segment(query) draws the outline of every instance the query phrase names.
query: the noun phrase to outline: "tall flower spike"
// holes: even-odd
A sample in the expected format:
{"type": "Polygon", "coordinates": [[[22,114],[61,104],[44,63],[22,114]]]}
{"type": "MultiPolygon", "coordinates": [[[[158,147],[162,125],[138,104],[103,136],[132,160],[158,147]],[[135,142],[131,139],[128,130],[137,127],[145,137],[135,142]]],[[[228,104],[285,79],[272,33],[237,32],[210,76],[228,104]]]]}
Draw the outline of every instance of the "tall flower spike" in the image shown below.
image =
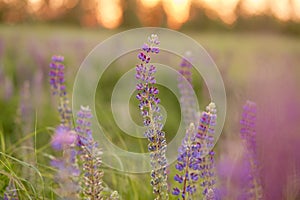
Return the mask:
{"type": "Polygon", "coordinates": [[[216,189],[215,184],[216,184],[215,165],[214,157],[215,153],[213,149],[215,128],[217,115],[216,114],[216,107],[214,103],[210,103],[206,108],[206,111],[202,112],[199,123],[198,130],[196,137],[196,141],[198,141],[201,145],[200,153],[201,155],[201,159],[199,159],[199,174],[202,179],[201,187],[203,187],[203,191],[204,199],[212,199],[217,199],[216,189]]]}
{"type": "Polygon", "coordinates": [[[66,94],[66,88],[64,84],[64,66],[62,63],[64,59],[62,56],[53,56],[52,61],[49,66],[50,68],[49,77],[50,75],[50,85],[52,90],[52,94],[59,97],[59,103],[58,110],[60,114],[61,124],[56,130],[52,138],[51,144],[54,149],[59,151],[62,150],[63,154],[62,158],[52,159],[51,165],[58,169],[55,178],[60,187],[57,189],[57,193],[63,198],[68,199],[78,199],[78,191],[79,187],[77,177],[78,179],[79,172],[75,158],[77,153],[74,147],[74,144],[76,140],[76,135],[74,131],[73,131],[71,110],[69,106],[69,101],[66,94]]]}
{"type": "Polygon", "coordinates": [[[157,95],[159,91],[155,86],[156,81],[154,75],[156,71],[156,67],[152,64],[148,64],[150,61],[150,54],[156,54],[160,51],[158,46],[160,42],[157,35],[152,34],[148,39],[148,43],[145,43],[142,47],[142,51],[138,55],[138,57],[142,62],[136,66],[136,78],[138,82],[136,86],[138,93],[136,97],[139,101],[139,108],[141,112],[143,119],[144,125],[147,129],[144,135],[149,139],[148,149],[150,153],[150,163],[152,168],[151,175],[151,184],[153,187],[153,192],[156,196],[156,200],[161,200],[168,199],[167,171],[167,166],[166,151],[167,145],[165,137],[165,133],[161,130],[163,126],[161,122],[162,118],[158,104],[161,102],[157,95]]]}
{"type": "Polygon", "coordinates": [[[177,187],[173,188],[173,192],[172,193],[173,195],[181,197],[183,200],[188,199],[192,199],[192,195],[196,192],[196,183],[199,179],[199,175],[196,172],[195,166],[197,166],[198,161],[200,157],[200,156],[197,152],[198,149],[200,149],[200,143],[196,143],[195,140],[194,135],[193,137],[195,127],[193,123],[191,123],[186,132],[185,138],[183,140],[181,145],[178,150],[178,154],[177,163],[174,167],[180,172],[175,175],[174,180],[180,184],[181,185],[180,189],[177,187]]]}
{"type": "Polygon", "coordinates": [[[98,144],[94,140],[92,136],[90,119],[92,118],[91,110],[87,107],[81,106],[81,110],[77,113],[76,128],[78,135],[77,145],[79,146],[81,150],[79,154],[81,158],[82,172],[81,186],[82,192],[84,199],[104,199],[101,193],[103,189],[102,181],[103,175],[103,171],[99,168],[102,164],[101,158],[102,152],[98,147],[98,144]]]}
{"type": "Polygon", "coordinates": [[[256,133],[255,129],[256,113],[256,103],[249,101],[247,101],[243,108],[243,112],[241,122],[240,120],[241,126],[240,134],[245,147],[245,154],[244,161],[246,165],[246,169],[248,172],[248,176],[247,185],[244,192],[243,197],[248,200],[254,199],[256,200],[263,199],[263,191],[261,183],[259,165],[257,158],[256,142],[255,137],[256,133]]]}
{"type": "Polygon", "coordinates": [[[65,81],[64,69],[65,67],[62,62],[64,61],[64,57],[60,56],[52,56],[52,61],[49,66],[50,68],[49,76],[50,78],[50,84],[53,95],[58,95],[59,97],[59,101],[58,110],[60,114],[61,122],[61,124],[67,127],[71,128],[72,124],[72,115],[67,96],[65,81]]]}
{"type": "Polygon", "coordinates": [[[192,70],[193,66],[190,62],[191,58],[190,52],[186,52],[186,56],[182,59],[180,66],[178,79],[178,87],[180,94],[180,103],[184,121],[186,126],[189,126],[190,122],[195,124],[197,121],[197,114],[195,110],[196,106],[196,103],[194,99],[194,96],[192,84],[192,70]]]}
{"type": "Polygon", "coordinates": [[[214,103],[210,103],[207,107],[205,111],[201,113],[198,129],[196,136],[192,135],[193,131],[190,126],[183,141],[182,145],[179,149],[179,153],[176,168],[182,175],[176,174],[174,179],[181,184],[183,183],[183,189],[175,188],[173,191],[173,195],[181,195],[182,199],[192,199],[192,195],[196,192],[197,188],[196,183],[201,180],[201,185],[203,189],[203,193],[204,199],[209,200],[214,200],[218,199],[217,197],[215,185],[216,180],[215,179],[214,152],[212,148],[214,139],[214,127],[216,123],[216,108],[214,103]],[[186,181],[189,185],[185,184],[186,181]]]}
{"type": "MultiPolygon", "coordinates": [[[[27,138],[23,143],[22,143],[25,148],[20,152],[20,156],[22,157],[24,161],[34,166],[36,166],[36,161],[34,157],[30,156],[32,151],[34,148],[33,138],[31,137],[28,138],[28,135],[33,129],[33,106],[34,104],[32,100],[30,83],[29,81],[25,81],[22,86],[21,90],[20,91],[20,100],[18,112],[18,116],[16,120],[16,126],[19,130],[22,136],[21,137],[27,138]]],[[[31,169],[27,167],[23,167],[22,171],[23,177],[24,177],[32,183],[35,183],[36,179],[35,173],[32,173],[31,169]]]]}

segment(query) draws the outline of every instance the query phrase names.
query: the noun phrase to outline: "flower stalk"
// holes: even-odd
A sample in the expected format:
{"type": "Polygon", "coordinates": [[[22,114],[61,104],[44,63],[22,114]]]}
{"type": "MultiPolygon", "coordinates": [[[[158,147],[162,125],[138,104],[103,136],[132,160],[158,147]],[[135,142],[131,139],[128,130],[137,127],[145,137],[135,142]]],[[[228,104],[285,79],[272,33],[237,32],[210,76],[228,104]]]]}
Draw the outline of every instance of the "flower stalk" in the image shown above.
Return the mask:
{"type": "Polygon", "coordinates": [[[243,107],[243,111],[242,118],[240,122],[241,126],[240,135],[245,148],[245,154],[244,161],[246,165],[246,169],[248,172],[248,178],[247,185],[243,194],[247,196],[247,199],[263,199],[263,190],[261,182],[260,174],[259,163],[257,159],[257,152],[256,141],[255,137],[256,133],[255,126],[257,107],[255,103],[248,100],[243,107]]]}
{"type": "Polygon", "coordinates": [[[104,196],[100,193],[103,191],[103,180],[102,180],[104,173],[100,168],[102,164],[101,156],[103,152],[98,148],[98,144],[94,140],[92,136],[91,125],[90,121],[89,121],[92,117],[91,111],[89,107],[85,107],[81,106],[80,110],[77,114],[77,118],[76,123],[77,125],[75,129],[77,133],[78,138],[77,139],[77,145],[80,149],[79,154],[81,162],[81,170],[82,168],[81,174],[82,178],[81,179],[81,191],[83,199],[96,200],[102,200],[104,196]]]}
{"type": "Polygon", "coordinates": [[[76,134],[73,129],[72,116],[72,112],[69,105],[69,101],[67,95],[65,83],[64,70],[65,66],[63,65],[64,57],[60,56],[53,56],[52,61],[49,66],[50,68],[49,76],[50,78],[50,84],[53,96],[59,96],[59,100],[58,111],[59,111],[61,124],[57,128],[52,138],[51,144],[54,150],[63,151],[63,154],[61,158],[56,158],[51,161],[51,165],[57,168],[56,181],[59,185],[57,192],[62,198],[71,199],[78,199],[78,195],[79,185],[77,179],[79,175],[79,170],[76,161],[76,157],[77,153],[75,148],[76,134]]]}
{"type": "Polygon", "coordinates": [[[155,86],[156,80],[154,76],[156,69],[155,65],[149,64],[150,60],[150,54],[156,54],[160,51],[158,46],[160,42],[159,41],[157,35],[152,34],[148,39],[148,43],[145,43],[142,47],[142,51],[138,55],[138,57],[142,62],[136,66],[136,78],[138,82],[136,86],[138,93],[136,97],[139,101],[139,108],[141,112],[143,119],[144,126],[147,127],[147,131],[145,133],[146,138],[147,136],[149,142],[148,147],[150,154],[150,163],[152,168],[151,175],[151,184],[153,188],[153,192],[156,196],[155,200],[161,200],[168,199],[167,170],[166,171],[167,166],[166,151],[167,145],[164,131],[161,130],[163,126],[161,122],[162,118],[158,104],[160,103],[160,99],[156,96],[159,92],[155,86]]]}

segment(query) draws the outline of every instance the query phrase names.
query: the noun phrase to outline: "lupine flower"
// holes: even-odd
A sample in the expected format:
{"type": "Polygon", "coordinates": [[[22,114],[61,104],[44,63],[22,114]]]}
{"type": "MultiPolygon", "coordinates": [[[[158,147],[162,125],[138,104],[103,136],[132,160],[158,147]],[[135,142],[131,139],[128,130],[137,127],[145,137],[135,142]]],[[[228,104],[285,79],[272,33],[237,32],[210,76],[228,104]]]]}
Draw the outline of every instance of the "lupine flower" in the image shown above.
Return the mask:
{"type": "Polygon", "coordinates": [[[196,173],[197,167],[198,162],[199,164],[200,155],[198,152],[199,149],[201,149],[200,143],[195,142],[195,137],[193,136],[195,127],[193,123],[192,122],[186,132],[186,134],[183,140],[181,145],[178,150],[178,154],[177,163],[175,167],[179,172],[179,173],[175,175],[174,180],[180,184],[181,185],[180,189],[177,187],[173,188],[173,190],[172,194],[176,196],[182,197],[182,199],[192,199],[192,195],[196,192],[196,183],[199,179],[199,175],[196,173]]]}
{"type": "Polygon", "coordinates": [[[184,121],[186,125],[190,125],[187,129],[186,133],[181,145],[178,150],[178,154],[177,163],[175,167],[179,172],[179,173],[175,175],[174,180],[181,184],[180,189],[177,187],[173,188],[172,194],[176,196],[182,197],[182,199],[192,199],[192,195],[196,192],[196,187],[195,185],[199,178],[198,174],[194,171],[194,163],[198,163],[198,159],[200,158],[200,154],[196,152],[200,149],[200,143],[195,143],[195,135],[194,133],[195,127],[193,122],[195,122],[196,114],[194,105],[195,103],[193,99],[193,90],[191,85],[192,81],[192,66],[187,58],[183,58],[180,65],[178,80],[178,88],[181,95],[180,98],[180,103],[184,121]]]}
{"type": "Polygon", "coordinates": [[[153,187],[153,192],[156,196],[156,199],[168,199],[167,171],[166,169],[167,165],[166,152],[167,145],[165,137],[165,133],[161,130],[163,126],[161,122],[162,118],[158,104],[160,103],[160,99],[156,96],[159,92],[155,86],[156,80],[153,74],[156,72],[156,68],[153,64],[148,64],[150,61],[150,53],[155,54],[159,53],[159,41],[157,35],[152,34],[148,39],[148,43],[145,43],[142,47],[142,51],[138,55],[138,57],[142,62],[136,66],[136,78],[138,82],[136,86],[138,93],[136,97],[139,101],[139,108],[141,112],[143,119],[144,126],[148,128],[145,134],[149,141],[148,148],[150,155],[150,163],[152,168],[151,175],[151,184],[153,187]]]}
{"type": "Polygon", "coordinates": [[[186,126],[189,126],[190,123],[195,123],[197,122],[196,103],[194,99],[194,95],[192,85],[192,69],[193,67],[191,63],[189,62],[190,58],[189,52],[186,53],[186,58],[183,58],[180,65],[180,69],[178,70],[180,74],[178,77],[178,86],[180,94],[180,104],[183,116],[184,121],[186,126]]]}
{"type": "Polygon", "coordinates": [[[242,120],[240,121],[241,127],[240,134],[244,144],[245,148],[245,155],[244,159],[245,164],[245,168],[247,171],[247,178],[245,191],[243,191],[243,199],[263,199],[263,193],[260,176],[260,171],[258,162],[257,158],[256,145],[255,135],[256,135],[255,127],[256,115],[256,103],[249,101],[247,101],[243,108],[242,120]]]}
{"type": "Polygon", "coordinates": [[[53,56],[50,65],[50,70],[49,74],[50,78],[50,84],[53,95],[59,96],[59,103],[58,110],[60,114],[61,124],[56,130],[55,134],[53,135],[51,143],[53,148],[56,150],[62,150],[63,154],[62,158],[55,159],[51,161],[51,165],[57,169],[57,173],[55,178],[60,187],[57,189],[57,193],[63,198],[68,199],[77,199],[79,187],[77,179],[79,172],[76,161],[76,157],[77,153],[74,146],[76,139],[75,133],[72,129],[72,120],[71,110],[69,106],[69,101],[66,95],[67,94],[65,85],[64,84],[64,66],[62,63],[64,59],[62,56],[53,56]]]}
{"type": "Polygon", "coordinates": [[[196,182],[201,179],[201,184],[200,184],[203,189],[203,195],[205,199],[217,199],[215,184],[214,155],[213,147],[214,135],[214,127],[216,123],[216,109],[214,103],[210,103],[207,107],[207,111],[202,112],[196,136],[193,136],[193,131],[191,125],[187,132],[179,151],[176,168],[182,175],[177,174],[174,178],[178,183],[183,184],[183,189],[175,188],[173,191],[173,195],[181,195],[182,199],[190,199],[197,189],[196,182]]]}
{"type": "Polygon", "coordinates": [[[76,127],[75,129],[78,135],[79,135],[78,142],[80,142],[83,144],[78,144],[79,146],[82,145],[87,145],[88,143],[88,141],[93,140],[91,128],[91,123],[89,120],[93,117],[89,108],[90,107],[87,107],[81,106],[80,110],[77,113],[76,127]]]}
{"type": "Polygon", "coordinates": [[[78,199],[78,196],[79,186],[77,182],[77,176],[78,178],[80,172],[79,171],[76,165],[72,163],[75,162],[76,157],[76,153],[73,151],[67,151],[72,155],[68,155],[68,156],[70,160],[65,160],[64,156],[61,158],[52,159],[51,161],[51,165],[57,169],[57,174],[56,172],[55,180],[59,186],[56,190],[57,193],[61,198],[74,200],[78,199]]]}
{"type": "Polygon", "coordinates": [[[57,193],[62,197],[68,199],[78,199],[78,193],[79,187],[77,179],[79,175],[79,170],[76,163],[76,157],[77,153],[73,146],[76,140],[76,136],[75,132],[71,130],[67,127],[59,126],[56,130],[51,142],[53,149],[58,150],[62,150],[63,154],[62,158],[56,158],[51,161],[51,165],[57,169],[57,173],[55,177],[56,181],[60,187],[57,189],[57,193]]]}
{"type": "Polygon", "coordinates": [[[82,169],[82,175],[83,177],[81,182],[82,194],[85,199],[104,199],[101,193],[103,189],[102,183],[103,171],[99,168],[102,164],[101,158],[102,152],[98,147],[98,144],[94,140],[92,136],[90,118],[92,118],[91,110],[87,107],[81,106],[80,110],[77,114],[76,127],[76,131],[78,135],[77,145],[80,147],[79,155],[81,159],[82,169]]]}
{"type": "MultiPolygon", "coordinates": [[[[16,127],[18,127],[22,137],[27,138],[23,143],[24,149],[20,152],[20,156],[22,157],[24,162],[28,163],[34,166],[36,165],[36,161],[31,155],[30,157],[31,152],[34,148],[33,138],[31,137],[28,138],[28,134],[32,131],[33,127],[33,108],[34,103],[32,102],[30,82],[29,81],[25,81],[22,86],[21,90],[20,91],[20,99],[18,112],[18,116],[16,120],[16,127]]],[[[31,182],[34,183],[36,178],[34,173],[33,175],[31,169],[27,167],[23,167],[22,171],[23,177],[24,177],[31,182]]]]}
{"type": "Polygon", "coordinates": [[[58,110],[60,114],[61,122],[61,124],[67,127],[71,128],[72,124],[72,115],[71,110],[69,105],[69,101],[67,97],[66,87],[65,84],[64,69],[65,67],[62,62],[64,61],[64,57],[60,56],[52,56],[52,61],[49,66],[50,68],[49,77],[50,75],[50,84],[53,95],[58,95],[59,97],[59,101],[58,110]]]}
{"type": "Polygon", "coordinates": [[[17,200],[19,199],[18,196],[16,188],[14,182],[10,180],[9,185],[6,187],[3,198],[5,200],[17,200]]]}
{"type": "Polygon", "coordinates": [[[30,89],[31,89],[30,82],[26,80],[22,86],[20,93],[19,113],[21,119],[20,123],[24,126],[22,126],[22,131],[26,133],[25,134],[30,132],[32,128],[32,112],[33,114],[32,107],[32,101],[30,98],[31,94],[30,89]]]}
{"type": "Polygon", "coordinates": [[[203,189],[203,194],[205,199],[209,199],[212,195],[216,197],[216,194],[213,195],[212,193],[216,193],[216,189],[215,184],[216,184],[215,165],[214,157],[215,153],[213,149],[214,141],[214,132],[215,132],[214,128],[216,124],[216,107],[214,103],[210,103],[206,108],[206,111],[202,112],[198,128],[198,131],[196,135],[196,141],[200,142],[201,147],[200,151],[201,157],[198,164],[199,175],[202,179],[201,186],[203,189]]]}
{"type": "Polygon", "coordinates": [[[4,82],[1,88],[3,88],[3,92],[4,92],[3,94],[4,100],[9,101],[12,97],[14,93],[14,87],[13,82],[11,78],[7,76],[5,76],[3,82],[4,82]]]}
{"type": "Polygon", "coordinates": [[[66,148],[71,146],[75,142],[76,138],[76,133],[68,128],[69,127],[59,126],[56,130],[54,135],[52,138],[51,144],[53,149],[58,150],[63,150],[66,148]]]}

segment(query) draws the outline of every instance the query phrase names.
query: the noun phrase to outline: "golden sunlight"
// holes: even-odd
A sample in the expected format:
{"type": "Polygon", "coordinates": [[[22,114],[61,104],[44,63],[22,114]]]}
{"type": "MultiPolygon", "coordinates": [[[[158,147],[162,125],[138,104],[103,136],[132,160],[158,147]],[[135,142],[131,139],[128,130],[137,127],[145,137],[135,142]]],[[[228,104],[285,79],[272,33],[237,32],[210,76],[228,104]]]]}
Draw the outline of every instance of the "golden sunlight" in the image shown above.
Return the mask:
{"type": "Polygon", "coordinates": [[[97,16],[96,16],[99,23],[106,28],[111,29],[118,27],[121,24],[123,16],[123,12],[121,2],[120,0],[109,0],[111,1],[103,0],[99,0],[97,1],[97,5],[96,12],[97,16]]]}
{"type": "MultiPolygon", "coordinates": [[[[241,7],[244,13],[244,14],[249,15],[257,15],[264,14],[268,9],[268,0],[243,0],[241,3],[241,7]]],[[[271,2],[275,2],[275,0],[274,1],[271,2]]],[[[279,1],[281,0],[276,0],[279,1]]]]}
{"type": "Polygon", "coordinates": [[[1,0],[6,4],[12,4],[17,2],[17,0],[1,0]]]}
{"type": "Polygon", "coordinates": [[[30,13],[34,13],[38,11],[42,6],[43,5],[43,1],[41,0],[28,0],[28,3],[27,8],[30,13]]]}
{"type": "Polygon", "coordinates": [[[181,27],[181,25],[189,19],[190,11],[191,0],[163,0],[163,7],[167,15],[167,22],[169,27],[175,29],[177,29],[181,27]]]}
{"type": "Polygon", "coordinates": [[[65,1],[66,0],[52,0],[50,1],[49,2],[49,6],[52,10],[56,10],[60,8],[64,5],[65,1]]]}
{"type": "Polygon", "coordinates": [[[272,13],[279,19],[283,21],[287,21],[287,20],[291,19],[291,13],[290,0],[281,0],[279,1],[274,1],[271,5],[270,3],[271,7],[272,13]]]}
{"type": "Polygon", "coordinates": [[[235,13],[235,11],[236,7],[239,2],[239,0],[199,0],[195,3],[206,9],[207,14],[211,16],[217,15],[224,23],[229,24],[230,24],[234,23],[237,17],[235,13]]]}
{"type": "Polygon", "coordinates": [[[162,25],[163,17],[163,10],[161,7],[161,1],[159,0],[136,0],[136,4],[137,8],[138,8],[136,12],[137,16],[142,24],[145,26],[160,26],[162,25]]]}
{"type": "Polygon", "coordinates": [[[140,0],[140,1],[144,7],[151,8],[155,7],[160,1],[161,0],[140,0]]]}
{"type": "Polygon", "coordinates": [[[78,4],[78,0],[67,0],[67,2],[65,2],[65,6],[67,9],[71,9],[77,5],[78,4]]]}
{"type": "Polygon", "coordinates": [[[298,21],[300,21],[300,0],[294,0],[293,3],[293,20],[298,21]]]}
{"type": "Polygon", "coordinates": [[[175,29],[179,29],[183,24],[189,20],[191,16],[196,16],[195,13],[190,11],[192,6],[198,7],[197,11],[202,12],[208,17],[212,19],[220,19],[226,24],[232,25],[240,16],[245,16],[249,17],[259,15],[272,16],[282,21],[292,20],[300,23],[300,0],[130,0],[91,0],[87,1],[71,0],[27,0],[23,1],[15,0],[0,0],[0,3],[2,3],[10,8],[3,16],[4,21],[19,21],[26,20],[26,13],[22,13],[17,9],[26,9],[27,13],[35,15],[40,18],[51,19],[68,12],[72,9],[78,6],[84,11],[79,13],[81,23],[85,26],[96,26],[99,24],[106,28],[112,29],[120,26],[123,20],[124,5],[130,7],[129,3],[135,2],[134,6],[137,7],[135,11],[142,25],[147,26],[161,26],[164,22],[166,14],[168,27],[175,29]],[[13,8],[19,8],[14,10],[13,8]]]}

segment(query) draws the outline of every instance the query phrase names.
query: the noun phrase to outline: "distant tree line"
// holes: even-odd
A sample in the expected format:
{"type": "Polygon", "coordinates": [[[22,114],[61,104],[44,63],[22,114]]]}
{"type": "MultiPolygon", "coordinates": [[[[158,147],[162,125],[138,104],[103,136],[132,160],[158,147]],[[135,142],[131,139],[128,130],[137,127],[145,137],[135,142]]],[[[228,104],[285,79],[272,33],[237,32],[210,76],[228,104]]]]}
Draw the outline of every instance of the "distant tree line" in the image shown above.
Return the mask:
{"type": "MultiPolygon", "coordinates": [[[[62,7],[58,9],[51,9],[49,6],[51,0],[42,0],[42,5],[36,10],[35,10],[29,6],[29,0],[18,0],[14,1],[0,0],[0,23],[5,24],[37,23],[62,24],[66,24],[78,26],[100,26],[97,22],[93,13],[84,6],[86,4],[95,0],[79,0],[70,8],[62,7]],[[85,21],[88,16],[89,24],[85,21]]],[[[282,22],[271,15],[259,15],[248,17],[242,16],[239,6],[236,7],[235,11],[237,18],[233,24],[229,25],[225,23],[219,18],[212,19],[204,12],[203,8],[195,6],[191,6],[191,19],[184,23],[181,29],[201,30],[204,31],[208,30],[231,31],[255,31],[259,30],[266,31],[276,31],[293,34],[300,34],[300,23],[291,20],[282,22]]],[[[146,24],[141,20],[141,16],[136,14],[138,10],[136,0],[127,0],[123,12],[123,19],[120,28],[131,28],[143,26],[158,26],[167,27],[167,17],[160,5],[156,12],[152,15],[159,15],[159,17],[154,18],[154,23],[146,24]]]]}

